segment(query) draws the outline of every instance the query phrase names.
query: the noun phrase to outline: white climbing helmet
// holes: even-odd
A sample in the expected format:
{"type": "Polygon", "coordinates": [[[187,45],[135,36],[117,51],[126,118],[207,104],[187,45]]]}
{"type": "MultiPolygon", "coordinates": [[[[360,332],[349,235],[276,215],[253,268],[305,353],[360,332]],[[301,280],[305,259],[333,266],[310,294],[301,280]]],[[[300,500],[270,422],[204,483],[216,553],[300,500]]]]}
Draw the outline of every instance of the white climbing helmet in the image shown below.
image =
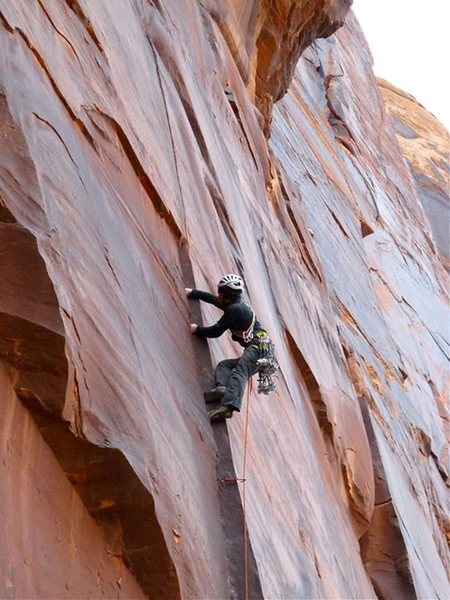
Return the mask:
{"type": "Polygon", "coordinates": [[[239,276],[234,274],[225,274],[221,279],[218,284],[218,288],[225,288],[237,292],[242,292],[244,288],[244,283],[243,279],[239,276]]]}

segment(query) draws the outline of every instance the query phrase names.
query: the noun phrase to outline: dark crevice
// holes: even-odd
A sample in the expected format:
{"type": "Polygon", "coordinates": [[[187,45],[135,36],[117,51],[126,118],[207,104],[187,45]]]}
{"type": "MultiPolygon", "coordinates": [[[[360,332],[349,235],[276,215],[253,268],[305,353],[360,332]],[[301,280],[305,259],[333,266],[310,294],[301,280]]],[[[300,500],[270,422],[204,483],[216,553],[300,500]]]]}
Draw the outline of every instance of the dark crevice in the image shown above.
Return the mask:
{"type": "Polygon", "coordinates": [[[333,132],[333,134],[337,142],[343,145],[353,156],[357,156],[357,145],[349,128],[339,113],[339,109],[334,107],[330,91],[331,82],[335,79],[343,77],[343,74],[337,75],[328,75],[324,77],[324,85],[325,95],[329,112],[329,122],[333,132]]]}
{"type": "Polygon", "coordinates": [[[374,505],[374,507],[378,507],[385,506],[392,503],[392,500],[389,498],[388,500],[377,502],[374,505]]]}
{"type": "Polygon", "coordinates": [[[238,238],[231,224],[231,223],[226,206],[213,180],[207,176],[205,179],[205,184],[209,192],[217,214],[222,225],[223,229],[231,243],[232,247],[235,249],[240,247],[238,238]]]}
{"type": "Polygon", "coordinates": [[[69,46],[75,55],[76,57],[77,55],[76,51],[72,44],[69,40],[56,26],[54,22],[50,16],[43,3],[42,0],[38,0],[38,2],[41,8],[52,26],[60,37],[62,37],[69,46]]]}
{"type": "Polygon", "coordinates": [[[90,37],[99,51],[103,54],[103,48],[97,36],[96,35],[91,22],[84,13],[77,0],[65,0],[69,7],[75,14],[79,19],[85,28],[90,37]]]}
{"type": "Polygon", "coordinates": [[[360,221],[361,233],[362,237],[364,238],[374,233],[374,231],[365,221],[361,219],[360,221]]]}
{"type": "Polygon", "coordinates": [[[108,266],[120,290],[122,287],[118,278],[115,270],[111,262],[111,261],[108,250],[105,246],[104,251],[104,256],[108,266]]]}
{"type": "Polygon", "coordinates": [[[243,124],[238,105],[235,100],[233,92],[230,90],[225,90],[225,95],[227,99],[245,140],[249,151],[254,163],[256,170],[258,171],[260,170],[251,144],[249,139],[245,128],[243,124]]]}
{"type": "Polygon", "coordinates": [[[7,21],[5,17],[1,11],[0,12],[0,20],[2,24],[6,29],[9,33],[14,33],[14,29],[7,21]]]}
{"type": "MultiPolygon", "coordinates": [[[[224,536],[227,567],[227,577],[229,589],[229,598],[236,599],[245,598],[245,576],[243,566],[245,561],[243,528],[244,516],[241,497],[237,484],[226,484],[220,482],[227,481],[236,481],[237,475],[235,471],[226,421],[213,425],[213,434],[216,445],[218,493],[224,536]]],[[[204,390],[210,389],[213,383],[213,366],[207,341],[193,336],[194,350],[198,367],[198,379],[201,386],[204,390]]],[[[249,598],[255,600],[263,597],[259,574],[252,547],[251,541],[247,532],[248,546],[248,584],[249,598]]],[[[185,242],[180,249],[180,260],[185,286],[195,288],[195,280],[188,247],[185,242]]],[[[191,322],[202,323],[201,309],[199,302],[189,302],[191,322]]]]}
{"type": "Polygon", "coordinates": [[[404,370],[399,367],[398,369],[403,383],[408,379],[408,375],[404,370]]]}
{"type": "Polygon", "coordinates": [[[302,260],[312,277],[318,279],[320,283],[324,283],[319,271],[308,249],[307,244],[299,226],[291,206],[291,200],[285,186],[281,172],[277,169],[278,180],[280,184],[280,188],[289,218],[299,239],[301,252],[301,256],[302,260]]]}
{"type": "MultiPolygon", "coordinates": [[[[147,38],[153,55],[160,90],[164,106],[165,115],[171,143],[174,160],[174,163],[179,191],[179,196],[180,202],[184,208],[183,193],[181,183],[177,152],[172,128],[169,113],[168,105],[162,79],[157,53],[149,36],[147,34],[147,38]]],[[[187,230],[186,217],[186,212],[184,218],[184,229],[187,230]]],[[[183,239],[183,236],[180,231],[180,243],[183,239]]]]}
{"type": "Polygon", "coordinates": [[[349,235],[348,234],[338,219],[334,212],[331,212],[331,216],[338,226],[340,230],[347,239],[349,239],[349,235]]]}
{"type": "MultiPolygon", "coordinates": [[[[356,155],[355,148],[352,142],[347,138],[338,134],[336,134],[336,127],[337,126],[333,125],[336,141],[342,145],[349,153],[355,156],[356,155]]],[[[330,121],[330,124],[332,124],[332,121],[330,121]]]]}
{"type": "Polygon", "coordinates": [[[328,413],[328,409],[326,404],[322,397],[319,385],[311,369],[305,359],[293,337],[286,328],[285,333],[291,355],[292,355],[299,370],[310,397],[316,416],[320,428],[325,435],[331,439],[333,435],[333,428],[328,413]]]}
{"type": "Polygon", "coordinates": [[[4,202],[2,198],[1,191],[0,189],[0,223],[5,224],[14,224],[18,223],[14,216],[8,209],[4,203],[4,202]]]}
{"type": "Polygon", "coordinates": [[[416,598],[416,593],[414,588],[408,554],[388,485],[381,456],[372,423],[368,403],[364,397],[360,396],[359,400],[364,424],[369,442],[373,463],[375,487],[375,503],[374,510],[369,527],[360,540],[361,558],[375,590],[379,598],[395,598],[399,600],[411,600],[416,598]]]}
{"type": "Polygon", "coordinates": [[[66,423],[50,423],[43,419],[36,419],[43,436],[57,458],[67,477],[86,507],[101,529],[107,544],[109,551],[120,557],[136,579],[148,597],[156,600],[180,598],[180,591],[174,566],[168,552],[161,529],[156,517],[153,498],[138,478],[122,452],[113,448],[102,448],[73,435],[66,423]]]}
{"type": "Polygon", "coordinates": [[[78,165],[77,164],[73,158],[66,144],[61,136],[55,127],[45,119],[39,116],[36,112],[31,113],[41,122],[45,124],[50,128],[52,129],[59,139],[63,145],[70,159],[76,168],[78,169],[78,165]]]}

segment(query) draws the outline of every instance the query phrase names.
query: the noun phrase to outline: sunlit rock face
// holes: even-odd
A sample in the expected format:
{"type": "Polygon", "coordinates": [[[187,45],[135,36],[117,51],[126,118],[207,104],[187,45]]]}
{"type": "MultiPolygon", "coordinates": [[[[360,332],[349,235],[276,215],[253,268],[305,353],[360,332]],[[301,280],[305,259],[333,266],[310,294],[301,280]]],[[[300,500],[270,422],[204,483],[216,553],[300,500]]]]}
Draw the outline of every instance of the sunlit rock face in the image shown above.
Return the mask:
{"type": "MultiPolygon", "coordinates": [[[[246,297],[273,338],[281,368],[273,396],[245,395],[250,407],[246,462],[246,524],[254,565],[250,598],[448,597],[446,482],[448,475],[448,387],[447,274],[434,248],[431,229],[372,73],[370,53],[351,13],[342,28],[347,2],[116,1],[0,2],[0,276],[0,355],[4,364],[1,401],[12,415],[14,403],[35,419],[34,443],[52,452],[91,519],[85,535],[114,560],[101,570],[102,589],[117,587],[117,570],[126,569],[123,597],[135,597],[133,585],[151,598],[243,598],[235,574],[244,570],[243,548],[230,554],[243,523],[223,518],[226,493],[216,474],[216,451],[222,451],[208,421],[201,391],[215,362],[238,351],[226,335],[206,346],[188,334],[194,308],[185,301],[185,286],[213,290],[222,273],[238,271],[247,281],[246,297]]],[[[215,431],[230,441],[235,472],[242,473],[245,416],[242,412],[215,431]]],[[[8,558],[0,552],[5,597],[20,597],[30,572],[26,561],[12,573],[8,558]]],[[[40,597],[52,596],[55,583],[45,569],[37,573],[40,597]]],[[[34,478],[46,478],[57,464],[46,459],[29,464],[34,478]]],[[[75,513],[58,509],[63,539],[75,513]]],[[[28,511],[30,537],[41,538],[43,527],[28,511]]],[[[17,471],[28,450],[15,442],[16,459],[7,464],[17,471]]],[[[202,307],[205,323],[220,316],[214,307],[202,307]]],[[[101,597],[88,575],[83,593],[101,597]]],[[[2,489],[10,490],[15,478],[2,471],[2,489]]],[[[8,452],[9,428],[2,429],[2,452],[8,452]]],[[[56,596],[76,597],[74,590],[59,591],[56,596]]],[[[6,515],[10,522],[20,516],[12,510],[6,515]]],[[[61,503],[69,502],[70,490],[61,495],[61,503]]],[[[47,503],[43,518],[52,521],[47,503]]]]}
{"type": "Polygon", "coordinates": [[[402,151],[412,171],[418,193],[432,227],[433,238],[442,261],[448,272],[450,268],[450,195],[449,154],[450,144],[449,133],[443,125],[412,96],[381,79],[377,79],[378,85],[384,99],[386,108],[390,118],[391,124],[395,131],[402,151]]]}

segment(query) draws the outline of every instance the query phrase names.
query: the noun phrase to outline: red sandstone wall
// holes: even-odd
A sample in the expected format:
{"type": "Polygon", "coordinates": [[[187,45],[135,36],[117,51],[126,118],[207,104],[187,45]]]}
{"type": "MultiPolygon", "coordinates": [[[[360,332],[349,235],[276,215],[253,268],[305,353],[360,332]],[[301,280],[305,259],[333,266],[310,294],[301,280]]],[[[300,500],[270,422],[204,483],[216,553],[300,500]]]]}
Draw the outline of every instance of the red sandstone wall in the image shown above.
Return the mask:
{"type": "MultiPolygon", "coordinates": [[[[127,474],[114,486],[100,470],[101,485],[77,488],[93,514],[115,487],[122,507],[117,514],[134,573],[142,577],[150,563],[137,558],[156,537],[158,555],[165,552],[162,580],[148,595],[217,598],[233,594],[228,552],[237,523],[222,522],[216,478],[216,444],[202,400],[201,384],[209,368],[188,335],[189,309],[184,297],[184,285],[213,288],[220,274],[238,269],[246,279],[249,299],[274,338],[281,367],[277,391],[271,398],[252,396],[247,481],[249,535],[262,595],[267,598],[336,597],[447,597],[449,554],[446,546],[445,479],[448,475],[445,403],[448,368],[448,342],[446,330],[447,275],[430,242],[432,234],[390,124],[371,71],[371,59],[357,24],[351,16],[337,34],[303,52],[288,94],[271,110],[273,101],[284,93],[298,55],[316,35],[329,34],[341,24],[348,2],[279,2],[272,6],[296,17],[300,28],[284,29],[287,20],[267,11],[267,3],[207,2],[20,2],[0,2],[2,52],[0,58],[0,200],[3,229],[24,228],[34,236],[62,317],[65,348],[57,356],[43,357],[54,374],[67,377],[67,394],[49,407],[31,378],[23,401],[32,398],[31,410],[70,424],[73,434],[91,448],[110,449],[127,474]],[[131,472],[140,481],[135,497],[152,505],[151,534],[139,535],[139,518],[130,524],[127,492],[131,472]],[[282,50],[273,65],[266,45],[259,63],[257,47],[263,31],[282,50]],[[59,362],[66,356],[66,373],[59,362]]],[[[35,334],[50,340],[40,309],[34,315],[16,314],[1,296],[2,356],[20,373],[43,372],[32,360],[35,334]]],[[[236,471],[242,463],[243,418],[235,417],[227,426],[236,471]]],[[[213,362],[237,352],[226,338],[209,343],[213,362]]],[[[48,439],[63,466],[69,458],[63,443],[48,439]]],[[[207,306],[202,313],[208,323],[219,315],[207,306]]],[[[28,297],[30,277],[23,273],[19,279],[28,297]]]]}
{"type": "Polygon", "coordinates": [[[0,408],[2,417],[0,423],[1,456],[0,469],[0,574],[0,598],[142,598],[142,592],[121,560],[109,554],[99,530],[66,477],[46,443],[42,438],[34,421],[15,395],[7,369],[0,363],[0,408]]]}

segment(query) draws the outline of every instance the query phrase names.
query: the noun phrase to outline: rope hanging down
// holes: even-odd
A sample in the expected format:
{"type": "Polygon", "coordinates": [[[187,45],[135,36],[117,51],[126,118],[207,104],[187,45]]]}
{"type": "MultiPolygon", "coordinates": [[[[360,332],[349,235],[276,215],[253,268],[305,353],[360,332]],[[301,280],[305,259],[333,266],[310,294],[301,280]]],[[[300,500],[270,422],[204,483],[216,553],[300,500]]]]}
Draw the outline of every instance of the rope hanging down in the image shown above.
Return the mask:
{"type": "Polygon", "coordinates": [[[250,399],[252,388],[252,380],[250,377],[247,390],[246,416],[245,420],[243,452],[243,456],[242,477],[225,477],[221,479],[218,479],[218,483],[227,484],[243,483],[242,492],[243,518],[243,541],[244,563],[244,599],[248,600],[248,543],[247,528],[246,524],[247,520],[246,501],[246,474],[247,452],[248,442],[249,420],[249,415],[250,399]]]}
{"type": "Polygon", "coordinates": [[[243,528],[244,550],[244,596],[245,600],[248,600],[248,551],[247,528],[246,524],[247,520],[246,509],[246,469],[247,447],[249,424],[249,413],[250,399],[252,388],[252,380],[251,377],[248,384],[247,397],[245,432],[244,438],[243,457],[242,477],[243,489],[243,528]]]}

